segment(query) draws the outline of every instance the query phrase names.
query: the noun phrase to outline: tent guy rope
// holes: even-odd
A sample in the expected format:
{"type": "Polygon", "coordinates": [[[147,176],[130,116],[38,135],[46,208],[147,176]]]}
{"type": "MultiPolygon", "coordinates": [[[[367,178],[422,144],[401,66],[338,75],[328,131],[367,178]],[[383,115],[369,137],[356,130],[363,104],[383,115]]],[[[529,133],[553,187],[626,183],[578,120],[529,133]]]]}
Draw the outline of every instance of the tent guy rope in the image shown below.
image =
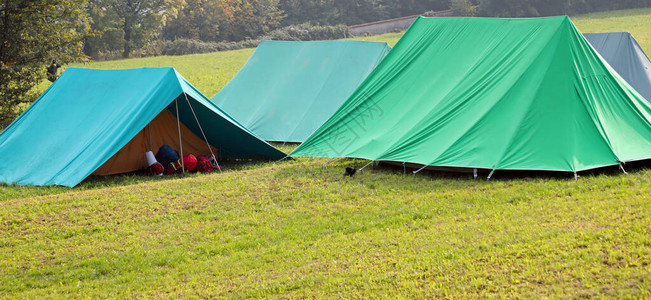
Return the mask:
{"type": "Polygon", "coordinates": [[[194,117],[201,132],[204,140],[210,152],[212,157],[217,165],[219,171],[222,172],[221,168],[214,153],[213,154],[212,148],[208,141],[203,129],[199,121],[191,104],[187,96],[187,93],[183,93],[188,104],[194,117]]]}

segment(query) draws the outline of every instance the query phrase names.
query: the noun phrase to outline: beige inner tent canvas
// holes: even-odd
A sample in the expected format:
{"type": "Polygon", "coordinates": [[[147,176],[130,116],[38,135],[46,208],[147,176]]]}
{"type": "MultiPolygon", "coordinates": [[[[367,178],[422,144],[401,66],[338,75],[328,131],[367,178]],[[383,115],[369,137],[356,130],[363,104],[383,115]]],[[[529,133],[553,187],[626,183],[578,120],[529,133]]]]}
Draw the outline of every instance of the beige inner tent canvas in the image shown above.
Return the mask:
{"type": "MultiPolygon", "coordinates": [[[[152,150],[155,154],[162,145],[166,144],[179,151],[179,137],[176,117],[167,108],[160,113],[156,117],[127,144],[92,174],[102,176],[133,172],[147,168],[148,166],[145,156],[145,152],[152,150]]],[[[207,143],[192,132],[181,122],[181,139],[183,143],[183,151],[184,155],[191,154],[196,155],[209,155],[210,151],[207,143]]],[[[211,146],[213,154],[217,155],[217,149],[211,146]]]]}

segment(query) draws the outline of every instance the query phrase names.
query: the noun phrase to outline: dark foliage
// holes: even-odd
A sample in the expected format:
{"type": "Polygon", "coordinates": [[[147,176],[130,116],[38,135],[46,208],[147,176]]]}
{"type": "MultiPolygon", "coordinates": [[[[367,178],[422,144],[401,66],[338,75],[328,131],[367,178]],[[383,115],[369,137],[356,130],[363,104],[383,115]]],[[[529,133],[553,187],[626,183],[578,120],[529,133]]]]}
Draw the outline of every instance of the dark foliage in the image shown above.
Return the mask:
{"type": "Polygon", "coordinates": [[[166,42],[162,50],[162,55],[181,55],[213,52],[233,50],[256,47],[261,40],[276,40],[299,41],[325,40],[338,39],[349,37],[348,27],[344,25],[328,26],[315,26],[307,24],[299,24],[277,29],[255,40],[247,40],[235,42],[204,42],[196,40],[186,39],[178,39],[174,41],[166,42]]]}

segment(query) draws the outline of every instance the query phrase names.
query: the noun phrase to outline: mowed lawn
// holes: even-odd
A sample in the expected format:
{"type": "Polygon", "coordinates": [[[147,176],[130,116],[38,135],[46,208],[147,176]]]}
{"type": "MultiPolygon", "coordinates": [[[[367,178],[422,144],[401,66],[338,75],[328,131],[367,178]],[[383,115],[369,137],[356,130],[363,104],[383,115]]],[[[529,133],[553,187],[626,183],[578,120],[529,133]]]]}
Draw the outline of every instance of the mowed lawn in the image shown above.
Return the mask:
{"type": "Polygon", "coordinates": [[[352,179],[342,177],[343,167],[362,164],[351,160],[323,168],[324,159],[306,159],[297,161],[262,165],[248,170],[159,181],[102,189],[76,191],[48,196],[7,199],[0,203],[0,296],[22,298],[57,297],[132,297],[136,298],[199,297],[291,297],[396,298],[500,296],[511,297],[650,297],[651,217],[651,171],[640,169],[626,176],[607,174],[581,177],[577,182],[570,176],[558,179],[538,178],[472,180],[470,176],[430,173],[402,176],[401,168],[373,168],[352,179]]]}
{"type": "MultiPolygon", "coordinates": [[[[430,172],[403,175],[401,167],[370,167],[352,179],[342,177],[344,166],[364,166],[365,160],[343,160],[324,167],[325,159],[302,158],[295,161],[227,165],[224,173],[159,178],[126,176],[87,180],[75,189],[56,187],[25,187],[0,185],[0,298],[439,298],[501,297],[544,298],[651,298],[651,169],[631,168],[628,175],[615,171],[583,175],[577,181],[571,176],[505,176],[497,171],[493,181],[473,180],[471,175],[430,172]]],[[[175,57],[162,57],[93,63],[88,66],[104,68],[172,65],[210,97],[235,74],[253,50],[245,50],[175,57]]],[[[586,15],[573,18],[584,32],[630,30],[648,52],[651,47],[651,8],[586,15]]],[[[364,38],[396,42],[400,33],[364,38]]]]}

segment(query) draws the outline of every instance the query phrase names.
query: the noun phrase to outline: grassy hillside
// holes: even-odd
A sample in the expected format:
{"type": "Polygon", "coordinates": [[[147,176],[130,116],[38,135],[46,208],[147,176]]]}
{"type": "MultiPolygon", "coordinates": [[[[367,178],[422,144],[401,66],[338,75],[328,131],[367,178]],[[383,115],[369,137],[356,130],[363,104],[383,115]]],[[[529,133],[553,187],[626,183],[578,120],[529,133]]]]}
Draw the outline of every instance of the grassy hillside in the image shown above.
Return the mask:
{"type": "MultiPolygon", "coordinates": [[[[528,298],[651,298],[651,170],[643,168],[629,170],[628,176],[616,170],[581,177],[577,182],[572,176],[508,178],[498,171],[493,181],[473,180],[469,175],[427,172],[404,176],[401,168],[377,167],[352,178],[343,178],[342,171],[345,166],[361,166],[366,162],[347,159],[322,168],[326,160],[304,158],[294,161],[227,166],[224,173],[159,178],[123,176],[87,180],[75,189],[56,187],[28,187],[0,185],[0,298],[392,298],[475,298],[479,297],[528,298]]],[[[245,50],[175,57],[162,57],[93,63],[89,67],[106,68],[152,66],[173,66],[211,98],[237,71],[253,50],[245,50]]],[[[585,15],[573,18],[584,32],[630,30],[647,51],[651,50],[651,9],[585,15]]],[[[401,34],[387,34],[363,39],[394,43],[401,34]]]]}

